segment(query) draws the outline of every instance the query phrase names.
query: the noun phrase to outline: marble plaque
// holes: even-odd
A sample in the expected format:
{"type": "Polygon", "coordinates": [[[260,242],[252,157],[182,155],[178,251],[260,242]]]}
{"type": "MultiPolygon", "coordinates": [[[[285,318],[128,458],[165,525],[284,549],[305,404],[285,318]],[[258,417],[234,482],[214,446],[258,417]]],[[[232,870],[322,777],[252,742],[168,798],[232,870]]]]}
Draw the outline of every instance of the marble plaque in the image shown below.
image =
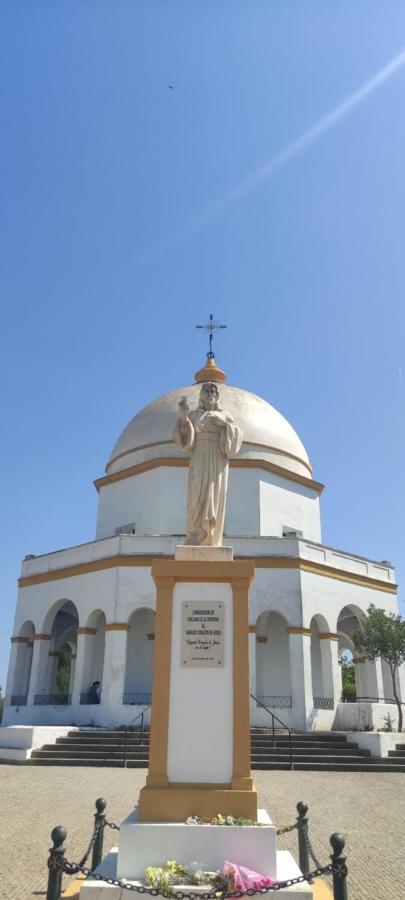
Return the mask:
{"type": "Polygon", "coordinates": [[[224,603],[215,601],[203,603],[184,601],[182,607],[181,665],[185,667],[214,667],[218,668],[224,666],[224,621],[225,617],[224,603]]]}

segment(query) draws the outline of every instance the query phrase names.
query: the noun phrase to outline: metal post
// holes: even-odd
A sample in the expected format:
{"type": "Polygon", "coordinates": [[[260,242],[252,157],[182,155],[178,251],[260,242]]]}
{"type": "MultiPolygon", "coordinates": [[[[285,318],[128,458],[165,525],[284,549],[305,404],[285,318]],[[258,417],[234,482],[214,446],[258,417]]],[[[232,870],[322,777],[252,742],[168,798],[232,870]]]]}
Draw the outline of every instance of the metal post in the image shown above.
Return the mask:
{"type": "Polygon", "coordinates": [[[66,829],[62,826],[56,826],[51,833],[51,838],[53,842],[53,847],[49,849],[48,866],[48,882],[46,900],[57,900],[61,897],[62,885],[62,878],[63,872],[62,867],[65,850],[63,844],[67,835],[66,829]]]}
{"type": "Polygon", "coordinates": [[[306,838],[306,834],[308,826],[308,820],[307,816],[308,808],[308,804],[301,800],[297,805],[298,817],[297,816],[298,834],[299,866],[304,876],[310,871],[309,860],[309,855],[308,846],[306,838]]]}
{"type": "Polygon", "coordinates": [[[347,875],[346,856],[343,855],[343,850],[345,846],[345,838],[339,833],[333,833],[330,838],[330,842],[333,852],[331,855],[331,860],[335,870],[333,873],[333,896],[334,900],[348,900],[347,885],[347,875]]]}
{"type": "Polygon", "coordinates": [[[103,847],[103,841],[105,822],[105,811],[107,803],[105,799],[100,798],[96,800],[96,813],[94,814],[96,835],[93,847],[91,870],[94,871],[99,865],[102,859],[103,847]]]}

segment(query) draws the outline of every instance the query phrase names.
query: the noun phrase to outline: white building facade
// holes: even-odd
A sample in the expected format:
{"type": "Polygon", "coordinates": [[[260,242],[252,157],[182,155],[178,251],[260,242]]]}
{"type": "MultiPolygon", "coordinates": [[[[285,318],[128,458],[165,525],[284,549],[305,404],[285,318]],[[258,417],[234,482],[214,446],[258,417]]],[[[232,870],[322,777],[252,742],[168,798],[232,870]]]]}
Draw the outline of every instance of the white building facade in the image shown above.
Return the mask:
{"type": "MultiPolygon", "coordinates": [[[[103,476],[94,482],[100,496],[95,539],[90,543],[23,560],[11,648],[3,725],[94,725],[112,728],[133,723],[151,701],[156,589],[150,573],[153,558],[174,558],[176,544],[184,543],[188,461],[171,440],[181,398],[185,395],[191,408],[197,405],[202,380],[207,380],[207,368],[202,369],[193,385],[164,394],[137,414],[118,439],[103,476]],[[58,693],[56,675],[62,649],[70,664],[70,685],[64,695],[58,693]],[[100,681],[99,703],[91,687],[100,681]]],[[[219,383],[220,406],[231,414],[243,433],[243,446],[230,465],[224,536],[224,544],[233,546],[234,558],[254,560],[255,575],[249,601],[249,652],[252,725],[269,724],[268,708],[285,724],[299,731],[352,727],[360,706],[340,704],[342,688],[339,655],[343,650],[354,651],[351,635],[371,604],[397,613],[395,573],[391,563],[369,560],[322,545],[319,499],[323,486],[314,480],[306,450],[288,422],[264,400],[248,392],[219,383]]],[[[377,709],[381,719],[386,709],[382,701],[393,699],[389,672],[381,661],[367,662],[354,654],[357,694],[377,709]]],[[[222,382],[224,376],[211,359],[209,380],[222,382]]],[[[405,700],[405,683],[400,672],[398,689],[405,700]]]]}

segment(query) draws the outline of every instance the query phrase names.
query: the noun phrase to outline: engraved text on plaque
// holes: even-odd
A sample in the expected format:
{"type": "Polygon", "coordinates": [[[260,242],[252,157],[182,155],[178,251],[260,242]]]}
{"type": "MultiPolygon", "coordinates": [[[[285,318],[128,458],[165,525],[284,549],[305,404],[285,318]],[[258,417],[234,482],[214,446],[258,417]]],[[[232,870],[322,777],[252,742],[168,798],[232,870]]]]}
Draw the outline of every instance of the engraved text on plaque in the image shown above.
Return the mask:
{"type": "Polygon", "coordinates": [[[189,667],[224,667],[224,603],[220,602],[198,603],[193,603],[186,601],[182,605],[181,665],[189,667]]]}

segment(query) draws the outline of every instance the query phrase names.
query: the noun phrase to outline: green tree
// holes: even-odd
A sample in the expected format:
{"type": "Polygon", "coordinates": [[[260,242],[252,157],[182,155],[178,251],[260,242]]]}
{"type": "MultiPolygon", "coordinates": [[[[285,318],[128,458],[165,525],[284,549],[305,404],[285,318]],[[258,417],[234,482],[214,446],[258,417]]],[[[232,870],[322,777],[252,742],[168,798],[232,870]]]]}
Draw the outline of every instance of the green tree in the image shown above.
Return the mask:
{"type": "Polygon", "coordinates": [[[353,662],[348,657],[343,655],[341,659],[342,685],[342,697],[347,701],[355,701],[356,697],[355,672],[353,662]]]}
{"type": "Polygon", "coordinates": [[[66,643],[59,651],[59,655],[56,676],[56,694],[67,694],[69,691],[71,664],[71,647],[66,643]]]}
{"type": "Polygon", "coordinates": [[[393,695],[398,708],[398,731],[401,732],[403,722],[402,707],[397,690],[396,677],[399,666],[405,661],[405,621],[393,613],[388,614],[383,610],[372,605],[368,608],[368,613],[361,622],[361,629],[351,635],[356,650],[368,660],[383,659],[389,667],[392,679],[393,695]]]}

